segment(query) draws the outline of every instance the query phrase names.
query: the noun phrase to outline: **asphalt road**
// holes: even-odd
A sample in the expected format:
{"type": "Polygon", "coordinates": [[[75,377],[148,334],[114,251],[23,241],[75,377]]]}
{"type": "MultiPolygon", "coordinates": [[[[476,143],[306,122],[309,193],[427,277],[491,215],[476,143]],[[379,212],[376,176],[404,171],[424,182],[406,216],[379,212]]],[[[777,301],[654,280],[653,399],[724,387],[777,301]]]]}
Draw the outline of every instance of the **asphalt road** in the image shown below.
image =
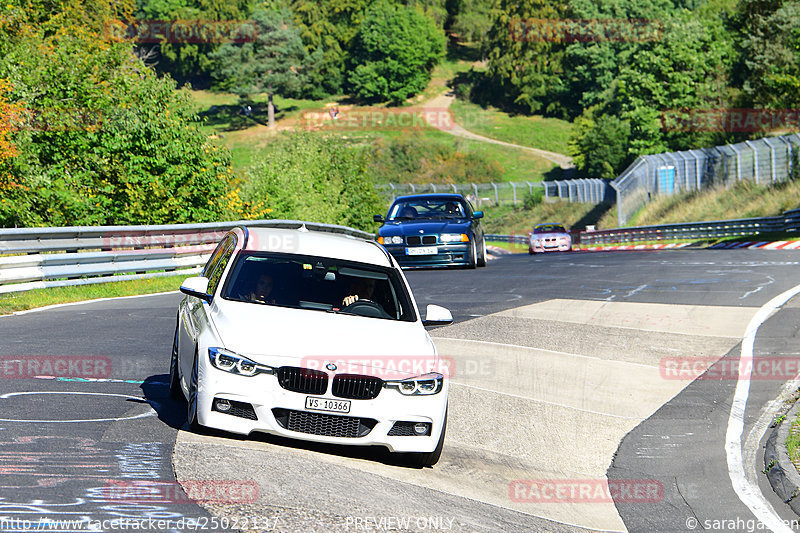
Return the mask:
{"type": "MultiPolygon", "coordinates": [[[[525,507],[493,495],[483,498],[480,490],[493,482],[487,471],[507,484],[523,467],[542,468],[538,451],[548,443],[515,441],[515,450],[502,450],[499,442],[482,448],[465,436],[470,425],[486,428],[486,420],[462,420],[462,427],[449,428],[446,466],[419,471],[398,465],[380,451],[330,449],[274,439],[232,439],[217,435],[198,436],[178,431],[183,422],[182,406],[167,398],[166,375],[178,295],[172,294],[83,304],[0,318],[0,401],[5,402],[0,421],[0,510],[0,530],[21,529],[7,520],[76,519],[97,527],[97,520],[123,518],[174,520],[167,528],[145,522],[143,530],[186,530],[185,519],[200,519],[197,529],[218,530],[206,508],[234,517],[230,505],[200,507],[189,502],[174,488],[173,449],[177,440],[175,469],[182,480],[258,479],[261,501],[239,505],[239,517],[261,516],[260,530],[324,530],[331,513],[359,518],[421,516],[440,519],[426,523],[429,529],[543,531],[576,531],[591,518],[553,519],[553,508],[525,507]],[[58,364],[80,370],[81,380],[44,379],[58,364]],[[268,495],[277,495],[271,507],[261,500],[268,495]],[[310,478],[318,482],[312,492],[305,483],[310,478]],[[459,489],[469,484],[471,497],[459,489]]],[[[800,261],[798,252],[751,250],[579,253],[543,256],[505,256],[476,271],[428,271],[407,273],[420,308],[431,302],[451,308],[457,324],[433,331],[433,336],[552,350],[613,361],[614,354],[603,352],[602,339],[619,334],[620,360],[646,357],[645,338],[668,348],[670,340],[714,344],[719,337],[659,330],[660,324],[638,323],[609,330],[608,325],[571,322],[563,309],[535,306],[553,301],[648,304],[734,313],[740,307],[745,315],[797,283],[800,261]],[[512,313],[534,306],[524,317],[512,313]]],[[[657,502],[615,503],[621,520],[629,531],[684,531],[689,515],[701,520],[753,517],[733,492],[727,473],[724,438],[735,380],[697,380],[634,428],[622,425],[624,440],[605,445],[619,448],[608,472],[609,479],[656,479],[665,492],[657,502]]],[[[756,355],[793,356],[798,311],[791,304],[770,318],[756,337],[756,355]]],[[[745,437],[761,418],[763,409],[779,395],[783,380],[754,381],[745,417],[745,437]]],[[[474,383],[453,394],[464,406],[491,400],[478,395],[474,383]]],[[[580,473],[583,448],[559,455],[559,460],[580,473]]],[[[591,432],[575,434],[572,439],[588,449],[594,445],[591,432]]],[[[591,514],[591,507],[576,506],[561,514],[591,514]]],[[[338,523],[341,530],[359,530],[353,520],[338,523]]],[[[633,427],[641,418],[638,412],[627,417],[633,427]]],[[[535,424],[525,435],[526,440],[536,437],[535,424]]],[[[779,514],[787,511],[771,498],[779,514]]],[[[387,530],[387,522],[371,530],[387,530]]],[[[687,315],[702,323],[704,316],[687,315]]]]}

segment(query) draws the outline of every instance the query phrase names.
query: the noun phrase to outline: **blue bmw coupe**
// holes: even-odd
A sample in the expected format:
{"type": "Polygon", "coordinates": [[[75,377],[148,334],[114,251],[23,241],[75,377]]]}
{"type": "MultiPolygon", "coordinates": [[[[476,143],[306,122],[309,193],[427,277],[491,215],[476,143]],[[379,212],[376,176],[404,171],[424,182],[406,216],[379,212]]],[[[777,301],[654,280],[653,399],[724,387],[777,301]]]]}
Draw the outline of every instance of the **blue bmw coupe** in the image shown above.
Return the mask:
{"type": "Polygon", "coordinates": [[[384,223],[379,229],[379,242],[392,254],[402,268],[423,268],[457,266],[472,268],[486,266],[486,251],[483,230],[479,219],[483,218],[483,211],[474,211],[471,204],[461,194],[422,194],[398,197],[391,206],[385,219],[380,215],[374,215],[374,221],[384,223]]]}

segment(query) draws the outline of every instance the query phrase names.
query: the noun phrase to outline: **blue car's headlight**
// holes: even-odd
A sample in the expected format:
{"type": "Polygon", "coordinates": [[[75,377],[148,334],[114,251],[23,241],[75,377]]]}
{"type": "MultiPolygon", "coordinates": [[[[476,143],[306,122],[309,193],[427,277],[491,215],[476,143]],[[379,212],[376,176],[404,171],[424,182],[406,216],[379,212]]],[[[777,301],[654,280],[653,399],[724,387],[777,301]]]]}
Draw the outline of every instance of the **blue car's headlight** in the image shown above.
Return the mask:
{"type": "Polygon", "coordinates": [[[433,395],[439,393],[443,387],[444,377],[438,373],[432,373],[404,380],[388,381],[384,382],[384,387],[396,389],[404,395],[433,395]]]}
{"type": "Polygon", "coordinates": [[[261,373],[270,374],[275,374],[274,368],[254,362],[236,353],[222,348],[213,347],[208,349],[211,365],[218,369],[235,374],[246,376],[253,376],[261,373]]]}
{"type": "Polygon", "coordinates": [[[451,233],[444,233],[439,236],[440,241],[444,243],[463,242],[469,242],[469,236],[463,233],[459,234],[451,233]]]}

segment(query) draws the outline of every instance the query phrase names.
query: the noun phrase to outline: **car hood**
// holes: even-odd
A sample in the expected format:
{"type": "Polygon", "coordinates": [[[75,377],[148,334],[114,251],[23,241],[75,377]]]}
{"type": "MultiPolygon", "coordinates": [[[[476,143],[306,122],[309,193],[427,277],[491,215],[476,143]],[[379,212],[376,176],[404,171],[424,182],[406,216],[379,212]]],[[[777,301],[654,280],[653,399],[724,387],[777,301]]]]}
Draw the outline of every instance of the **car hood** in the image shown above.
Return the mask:
{"type": "Polygon", "coordinates": [[[330,313],[322,311],[286,308],[238,302],[225,301],[218,307],[213,319],[218,333],[226,348],[260,363],[275,366],[287,365],[321,369],[329,362],[336,363],[340,372],[368,372],[384,379],[401,378],[436,370],[439,360],[432,341],[420,322],[405,322],[330,313]]]}
{"type": "Polygon", "coordinates": [[[408,221],[391,221],[387,223],[379,229],[380,236],[394,236],[398,235],[402,236],[426,234],[451,233],[463,233],[468,231],[470,227],[470,222],[465,219],[451,219],[445,220],[440,219],[436,220],[408,221]]]}

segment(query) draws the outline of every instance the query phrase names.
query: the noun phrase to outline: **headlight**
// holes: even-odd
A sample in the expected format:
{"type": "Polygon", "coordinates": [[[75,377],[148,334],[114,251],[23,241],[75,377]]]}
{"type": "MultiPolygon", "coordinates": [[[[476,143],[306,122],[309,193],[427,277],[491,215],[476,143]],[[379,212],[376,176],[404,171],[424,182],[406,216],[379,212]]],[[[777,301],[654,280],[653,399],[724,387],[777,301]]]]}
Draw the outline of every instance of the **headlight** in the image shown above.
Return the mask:
{"type": "Polygon", "coordinates": [[[378,240],[379,244],[389,245],[390,244],[403,244],[403,237],[399,236],[387,236],[385,237],[379,237],[378,240]]]}
{"type": "Polygon", "coordinates": [[[462,234],[446,233],[440,235],[439,238],[440,242],[446,243],[461,242],[469,242],[469,236],[466,234],[462,234]]]}
{"type": "Polygon", "coordinates": [[[399,236],[394,236],[392,237],[391,238],[391,244],[402,244],[403,242],[403,237],[399,236]]]}
{"type": "Polygon", "coordinates": [[[274,374],[275,369],[268,366],[259,364],[231,351],[220,348],[213,347],[208,349],[211,365],[218,369],[235,374],[246,376],[253,376],[261,373],[270,374],[274,374]]]}
{"type": "Polygon", "coordinates": [[[444,379],[442,375],[437,373],[432,373],[421,376],[404,380],[388,381],[384,382],[384,387],[397,389],[401,394],[409,396],[412,395],[431,395],[439,393],[442,389],[444,379]]]}

